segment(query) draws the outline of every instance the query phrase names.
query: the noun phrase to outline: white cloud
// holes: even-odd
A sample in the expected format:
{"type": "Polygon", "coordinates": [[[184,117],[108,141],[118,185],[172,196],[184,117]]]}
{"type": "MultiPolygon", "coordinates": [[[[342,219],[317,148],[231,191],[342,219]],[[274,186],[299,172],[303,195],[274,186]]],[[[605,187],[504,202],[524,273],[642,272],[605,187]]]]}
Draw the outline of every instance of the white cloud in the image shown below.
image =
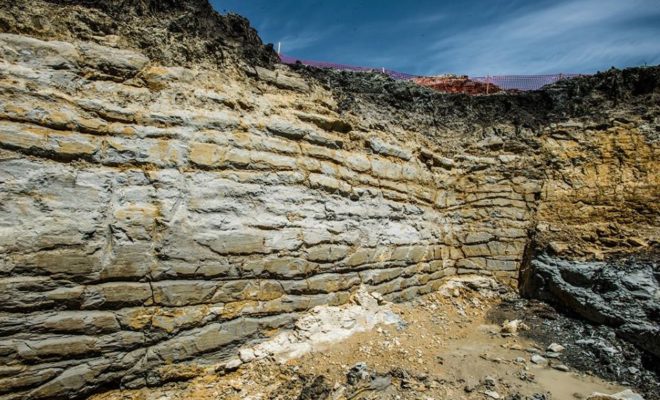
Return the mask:
{"type": "Polygon", "coordinates": [[[655,14],[660,16],[660,8],[655,0],[578,0],[559,3],[549,7],[515,16],[501,22],[471,29],[453,36],[440,39],[424,50],[431,55],[427,73],[448,72],[467,73],[471,75],[562,72],[583,72],[594,65],[610,65],[639,59],[650,54],[657,55],[646,61],[650,63],[660,62],[659,28],[636,26],[635,21],[655,14]],[[457,69],[453,71],[437,71],[431,66],[435,63],[457,69]]]}
{"type": "Polygon", "coordinates": [[[307,49],[311,47],[316,46],[332,37],[339,28],[337,27],[326,27],[325,29],[319,30],[304,30],[296,32],[294,31],[278,40],[282,45],[282,53],[285,54],[292,55],[297,51],[307,49]]]}

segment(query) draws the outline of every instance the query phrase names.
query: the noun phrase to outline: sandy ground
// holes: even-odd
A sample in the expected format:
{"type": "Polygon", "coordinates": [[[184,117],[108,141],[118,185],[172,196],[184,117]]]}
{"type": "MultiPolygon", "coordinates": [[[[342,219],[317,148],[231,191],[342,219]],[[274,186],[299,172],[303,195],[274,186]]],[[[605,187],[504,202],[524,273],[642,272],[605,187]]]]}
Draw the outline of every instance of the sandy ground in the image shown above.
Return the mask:
{"type": "Polygon", "coordinates": [[[530,361],[534,354],[546,355],[546,348],[533,340],[514,333],[502,332],[502,327],[489,319],[489,314],[503,300],[489,291],[476,291],[463,288],[444,293],[434,293],[409,303],[390,305],[391,309],[402,318],[399,324],[379,325],[367,332],[358,333],[340,342],[315,347],[313,351],[301,357],[284,362],[264,359],[242,365],[238,370],[225,375],[209,374],[187,382],[171,383],[159,388],[109,392],[93,396],[93,400],[252,399],[481,399],[567,399],[585,399],[593,392],[616,393],[626,388],[574,370],[562,371],[554,368],[563,366],[561,353],[553,358],[547,357],[548,365],[537,365],[530,361]]]}

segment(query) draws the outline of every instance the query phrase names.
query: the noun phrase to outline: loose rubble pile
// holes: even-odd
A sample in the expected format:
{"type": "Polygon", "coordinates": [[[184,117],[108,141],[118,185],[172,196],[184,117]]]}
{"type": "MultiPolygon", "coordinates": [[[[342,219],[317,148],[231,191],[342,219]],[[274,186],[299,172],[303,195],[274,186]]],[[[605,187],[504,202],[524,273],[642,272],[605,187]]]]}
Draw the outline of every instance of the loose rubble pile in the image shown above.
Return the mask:
{"type": "Polygon", "coordinates": [[[239,350],[239,358],[228,361],[222,369],[235,369],[240,363],[265,358],[273,358],[278,361],[285,361],[299,357],[313,351],[319,351],[357,333],[373,330],[376,325],[397,324],[401,323],[399,317],[391,311],[389,305],[384,305],[383,297],[378,292],[368,293],[363,285],[352,297],[348,305],[340,307],[319,306],[311,310],[296,322],[293,329],[284,331],[269,339],[253,347],[245,347],[239,350]]]}
{"type": "Polygon", "coordinates": [[[516,298],[511,298],[504,301],[489,311],[489,318],[498,321],[505,321],[510,318],[523,319],[531,329],[521,332],[522,336],[533,340],[538,343],[537,353],[547,361],[552,367],[589,372],[611,382],[619,382],[633,387],[648,399],[657,399],[660,392],[660,382],[658,378],[657,360],[634,345],[616,336],[614,329],[603,325],[593,325],[578,317],[568,317],[558,312],[552,307],[544,303],[516,298]],[[550,349],[553,343],[559,344],[566,349],[561,352],[555,352],[550,349]],[[547,353],[542,355],[542,349],[546,349],[547,353]],[[555,359],[557,353],[561,356],[555,359]]]}

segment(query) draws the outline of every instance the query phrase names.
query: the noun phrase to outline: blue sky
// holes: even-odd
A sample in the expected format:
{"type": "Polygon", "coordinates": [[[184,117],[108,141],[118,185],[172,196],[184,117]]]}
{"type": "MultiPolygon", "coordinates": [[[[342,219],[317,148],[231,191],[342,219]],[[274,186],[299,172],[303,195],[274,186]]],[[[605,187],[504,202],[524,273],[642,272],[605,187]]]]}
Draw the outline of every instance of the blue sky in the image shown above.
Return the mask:
{"type": "Polygon", "coordinates": [[[266,43],[282,42],[282,53],[298,58],[374,67],[383,67],[413,74],[430,75],[445,73],[480,75],[566,73],[589,73],[614,67],[660,64],[660,0],[398,0],[210,0],[220,13],[234,12],[248,17],[266,43]]]}

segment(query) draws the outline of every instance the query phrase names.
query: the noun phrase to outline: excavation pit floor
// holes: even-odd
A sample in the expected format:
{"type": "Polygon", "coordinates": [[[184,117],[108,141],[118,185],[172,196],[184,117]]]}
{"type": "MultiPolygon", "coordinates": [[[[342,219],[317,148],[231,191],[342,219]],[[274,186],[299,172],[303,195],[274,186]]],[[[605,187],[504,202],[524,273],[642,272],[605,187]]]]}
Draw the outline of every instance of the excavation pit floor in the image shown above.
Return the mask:
{"type": "MultiPolygon", "coordinates": [[[[93,400],[274,399],[422,399],[508,399],[513,400],[586,399],[594,392],[612,394],[631,388],[624,383],[605,380],[588,371],[579,371],[570,365],[582,350],[568,341],[580,339],[559,336],[556,343],[566,349],[547,350],[552,331],[543,326],[545,320],[556,322],[546,306],[523,304],[511,293],[502,295],[496,291],[451,287],[443,293],[436,292],[407,303],[386,305],[400,318],[398,323],[380,324],[368,331],[357,333],[339,342],[317,345],[307,354],[285,361],[278,361],[271,357],[245,363],[235,371],[224,374],[209,373],[186,382],[172,382],[161,387],[132,390],[117,390],[93,396],[93,400]],[[522,319],[506,320],[507,316],[518,316],[522,319]],[[542,309],[547,318],[539,318],[542,309]]],[[[657,398],[652,390],[644,395],[646,400],[657,398]]]]}

